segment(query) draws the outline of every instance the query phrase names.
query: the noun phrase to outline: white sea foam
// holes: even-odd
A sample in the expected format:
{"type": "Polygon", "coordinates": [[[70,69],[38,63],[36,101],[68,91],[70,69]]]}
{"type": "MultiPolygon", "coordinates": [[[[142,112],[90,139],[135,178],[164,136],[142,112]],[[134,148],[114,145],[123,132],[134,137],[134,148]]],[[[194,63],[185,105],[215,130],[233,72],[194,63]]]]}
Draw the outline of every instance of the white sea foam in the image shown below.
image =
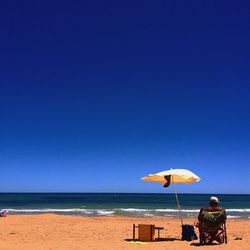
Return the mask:
{"type": "Polygon", "coordinates": [[[130,208],[123,208],[119,209],[116,210],[119,210],[127,212],[141,212],[154,211],[149,209],[144,209],[130,208]]]}
{"type": "Polygon", "coordinates": [[[83,212],[87,209],[71,208],[73,209],[54,209],[50,208],[42,209],[17,209],[7,208],[9,209],[4,209],[8,212],[12,212],[29,213],[38,213],[59,212],[83,212]]]}
{"type": "Polygon", "coordinates": [[[237,216],[227,215],[227,218],[232,219],[236,218],[240,218],[240,216],[237,216]]]}
{"type": "Polygon", "coordinates": [[[144,216],[149,217],[153,217],[155,215],[151,213],[145,213],[144,216]]]}
{"type": "MultiPolygon", "coordinates": [[[[124,215],[128,214],[138,216],[136,215],[145,216],[167,216],[172,214],[179,213],[179,209],[151,209],[129,208],[122,208],[104,209],[100,209],[94,208],[90,209],[84,208],[54,208],[32,209],[20,209],[9,208],[3,209],[10,213],[15,214],[15,213],[19,214],[40,213],[58,213],[69,214],[88,215],[92,214],[93,215],[109,215],[119,213],[120,215],[124,214],[124,215]]],[[[231,209],[226,209],[229,218],[235,218],[238,216],[244,216],[244,215],[248,216],[250,212],[250,208],[237,209],[233,208],[231,209]]],[[[198,214],[199,209],[181,209],[181,212],[184,214],[198,214]]]]}
{"type": "Polygon", "coordinates": [[[94,212],[95,211],[84,210],[86,211],[81,211],[82,213],[89,214],[93,214],[94,212]]]}
{"type": "MultiPolygon", "coordinates": [[[[162,212],[166,213],[164,212],[168,212],[175,213],[180,211],[177,209],[156,209],[154,210],[158,212],[162,212]]],[[[200,211],[199,209],[181,209],[181,212],[188,213],[196,213],[200,211]]]]}
{"type": "Polygon", "coordinates": [[[239,212],[241,213],[244,212],[242,213],[246,212],[250,212],[250,209],[246,208],[247,209],[226,209],[227,212],[239,212]]]}
{"type": "Polygon", "coordinates": [[[101,215],[110,215],[114,213],[114,211],[98,210],[97,209],[97,213],[101,215]]]}

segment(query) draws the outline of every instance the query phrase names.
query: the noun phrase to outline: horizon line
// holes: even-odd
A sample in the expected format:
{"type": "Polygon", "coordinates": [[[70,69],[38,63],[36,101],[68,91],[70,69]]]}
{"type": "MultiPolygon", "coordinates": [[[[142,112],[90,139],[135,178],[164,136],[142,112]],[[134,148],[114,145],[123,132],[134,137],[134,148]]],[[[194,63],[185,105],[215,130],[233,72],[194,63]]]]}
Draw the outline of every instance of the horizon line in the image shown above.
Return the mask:
{"type": "MultiPolygon", "coordinates": [[[[7,192],[1,192],[0,190],[0,194],[148,194],[171,195],[175,193],[168,193],[150,192],[64,192],[60,191],[54,192],[45,192],[41,191],[33,192],[16,192],[10,191],[12,192],[5,191],[7,192]]],[[[213,194],[218,195],[250,195],[250,193],[183,193],[181,192],[177,194],[180,195],[209,195],[213,194]]]]}

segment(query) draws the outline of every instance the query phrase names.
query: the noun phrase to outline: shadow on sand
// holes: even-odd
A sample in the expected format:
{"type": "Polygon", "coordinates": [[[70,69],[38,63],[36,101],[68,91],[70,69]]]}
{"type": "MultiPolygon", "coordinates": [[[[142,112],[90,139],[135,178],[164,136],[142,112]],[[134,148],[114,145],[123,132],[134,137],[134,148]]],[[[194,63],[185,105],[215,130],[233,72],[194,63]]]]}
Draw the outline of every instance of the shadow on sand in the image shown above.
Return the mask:
{"type": "Polygon", "coordinates": [[[189,245],[198,247],[207,246],[214,246],[219,245],[221,244],[215,243],[206,244],[194,243],[194,242],[189,245]]]}
{"type": "MultiPolygon", "coordinates": [[[[155,242],[170,241],[181,241],[181,239],[175,238],[157,238],[153,241],[150,242],[155,242]]],[[[136,241],[140,241],[137,239],[132,240],[134,239],[125,239],[125,241],[129,241],[129,242],[133,241],[131,242],[136,241]]]]}

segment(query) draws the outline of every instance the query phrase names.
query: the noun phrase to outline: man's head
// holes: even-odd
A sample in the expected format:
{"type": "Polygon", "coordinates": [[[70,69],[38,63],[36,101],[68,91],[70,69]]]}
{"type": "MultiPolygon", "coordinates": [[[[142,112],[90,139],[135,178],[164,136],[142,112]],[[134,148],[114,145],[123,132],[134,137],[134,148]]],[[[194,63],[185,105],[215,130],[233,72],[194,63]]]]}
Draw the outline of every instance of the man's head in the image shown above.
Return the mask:
{"type": "Polygon", "coordinates": [[[209,198],[211,199],[210,200],[209,203],[210,201],[210,206],[211,206],[213,207],[218,206],[219,202],[218,198],[214,196],[213,196],[209,198]]]}

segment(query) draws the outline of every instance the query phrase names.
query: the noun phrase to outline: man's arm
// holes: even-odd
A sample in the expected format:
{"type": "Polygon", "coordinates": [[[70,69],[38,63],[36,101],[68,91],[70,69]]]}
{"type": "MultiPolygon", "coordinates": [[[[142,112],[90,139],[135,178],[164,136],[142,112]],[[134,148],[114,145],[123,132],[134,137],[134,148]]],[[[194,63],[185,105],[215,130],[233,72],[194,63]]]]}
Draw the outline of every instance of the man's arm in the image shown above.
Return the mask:
{"type": "Polygon", "coordinates": [[[198,216],[198,220],[200,223],[203,219],[203,208],[201,208],[198,216]]]}

